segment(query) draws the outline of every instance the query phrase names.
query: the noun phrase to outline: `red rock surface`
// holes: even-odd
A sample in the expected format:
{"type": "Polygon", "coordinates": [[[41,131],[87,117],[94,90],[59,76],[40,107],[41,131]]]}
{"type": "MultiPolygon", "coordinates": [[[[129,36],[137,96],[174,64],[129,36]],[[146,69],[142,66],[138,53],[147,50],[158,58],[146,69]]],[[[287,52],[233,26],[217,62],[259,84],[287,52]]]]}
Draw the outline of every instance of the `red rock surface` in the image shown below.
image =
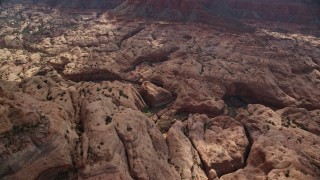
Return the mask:
{"type": "Polygon", "coordinates": [[[143,82],[139,92],[141,92],[140,93],[146,102],[148,104],[152,107],[155,108],[160,107],[169,103],[174,100],[173,99],[172,94],[168,91],[151,83],[147,81],[145,82],[143,82]]]}
{"type": "MultiPolygon", "coordinates": [[[[320,28],[309,24],[283,23],[268,21],[240,21],[247,26],[254,27],[255,32],[243,32],[241,28],[231,28],[195,23],[187,23],[117,16],[112,12],[73,9],[24,3],[0,5],[0,179],[176,179],[320,179],[319,137],[320,127],[320,39],[316,35],[320,28]]],[[[169,7],[188,14],[189,3],[194,1],[185,1],[180,5],[161,4],[157,1],[148,1],[148,6],[169,7]]],[[[242,1],[224,1],[235,4],[228,6],[235,9],[250,8],[269,14],[256,3],[243,5],[242,1]]],[[[275,14],[287,8],[278,5],[287,1],[273,1],[268,5],[280,7],[275,14]]],[[[299,0],[290,2],[283,5],[304,7],[299,0]]],[[[301,19],[309,16],[307,12],[298,9],[301,19]]],[[[223,24],[229,24],[221,18],[223,24]]]]}
{"type": "Polygon", "coordinates": [[[187,129],[188,135],[191,141],[194,145],[198,152],[203,162],[209,178],[215,178],[225,174],[231,173],[243,167],[245,162],[244,157],[249,144],[249,142],[246,136],[245,131],[243,127],[240,123],[229,117],[220,116],[216,118],[210,119],[203,115],[196,115],[189,118],[187,124],[187,129]]]}
{"type": "MultiPolygon", "coordinates": [[[[319,179],[319,163],[318,159],[319,155],[315,151],[315,149],[319,148],[319,136],[316,135],[303,130],[299,128],[294,128],[286,126],[278,127],[269,121],[265,122],[256,119],[256,115],[245,112],[238,115],[236,119],[242,123],[249,133],[252,145],[248,160],[248,165],[243,169],[241,169],[234,173],[223,176],[221,179],[247,179],[258,178],[281,179],[289,178],[292,179],[319,179]]],[[[259,105],[255,107],[256,111],[262,111],[268,109],[259,105]]],[[[263,116],[270,117],[270,115],[257,115],[262,117],[263,116]]]]}

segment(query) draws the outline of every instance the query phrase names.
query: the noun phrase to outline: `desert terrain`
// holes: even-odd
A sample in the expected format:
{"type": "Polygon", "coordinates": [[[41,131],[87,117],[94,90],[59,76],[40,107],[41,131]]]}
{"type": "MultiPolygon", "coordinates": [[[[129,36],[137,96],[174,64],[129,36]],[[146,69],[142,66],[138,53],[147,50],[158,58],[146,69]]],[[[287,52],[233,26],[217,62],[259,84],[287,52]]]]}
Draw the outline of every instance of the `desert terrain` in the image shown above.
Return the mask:
{"type": "Polygon", "coordinates": [[[91,179],[128,180],[132,179],[153,180],[187,180],[280,179],[320,180],[320,18],[320,5],[315,1],[273,1],[269,3],[249,0],[233,1],[205,0],[197,1],[141,0],[69,1],[3,1],[0,6],[0,179],[91,179]]]}

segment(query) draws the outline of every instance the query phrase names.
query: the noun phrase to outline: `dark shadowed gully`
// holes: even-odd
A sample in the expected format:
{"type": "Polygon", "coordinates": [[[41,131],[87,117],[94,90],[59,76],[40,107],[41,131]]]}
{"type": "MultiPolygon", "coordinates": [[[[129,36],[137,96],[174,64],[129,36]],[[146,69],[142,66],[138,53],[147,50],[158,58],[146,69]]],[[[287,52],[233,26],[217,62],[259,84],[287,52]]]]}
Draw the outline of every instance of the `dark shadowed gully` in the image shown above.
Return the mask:
{"type": "Polygon", "coordinates": [[[314,0],[120,0],[1,0],[0,8],[0,179],[91,179],[128,180],[132,179],[153,180],[179,180],[290,179],[320,180],[320,42],[319,29],[320,3],[314,0]]]}

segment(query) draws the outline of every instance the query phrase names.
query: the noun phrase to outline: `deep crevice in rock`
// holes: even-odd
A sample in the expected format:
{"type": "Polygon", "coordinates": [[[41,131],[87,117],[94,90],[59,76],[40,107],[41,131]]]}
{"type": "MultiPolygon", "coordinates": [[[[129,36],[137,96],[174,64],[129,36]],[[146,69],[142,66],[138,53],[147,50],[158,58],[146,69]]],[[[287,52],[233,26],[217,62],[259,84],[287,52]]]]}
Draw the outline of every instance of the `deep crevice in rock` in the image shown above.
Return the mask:
{"type": "Polygon", "coordinates": [[[240,108],[244,107],[246,108],[248,104],[246,101],[247,100],[243,97],[238,95],[224,95],[222,99],[228,107],[235,108],[240,108]]]}
{"type": "Polygon", "coordinates": [[[191,144],[194,149],[198,155],[200,159],[201,166],[200,167],[204,172],[208,179],[211,180],[208,173],[210,171],[209,167],[207,167],[205,163],[198,150],[193,142],[189,137],[189,133],[188,135],[189,132],[186,126],[184,132],[184,133],[186,137],[187,137],[191,144]]]}
{"type": "Polygon", "coordinates": [[[164,62],[169,60],[171,54],[177,51],[179,48],[175,46],[169,46],[165,48],[156,49],[148,51],[140,55],[139,55],[133,59],[133,61],[130,67],[124,70],[125,73],[133,71],[140,65],[144,63],[150,63],[148,64],[159,63],[164,62]]]}
{"type": "Polygon", "coordinates": [[[89,71],[91,72],[86,72],[82,73],[63,75],[64,77],[65,78],[75,82],[88,81],[94,82],[107,81],[121,80],[122,79],[120,76],[120,75],[107,71],[99,70],[94,71],[94,70],[89,71]]]}
{"type": "Polygon", "coordinates": [[[125,153],[128,167],[129,173],[132,179],[137,180],[137,178],[136,178],[130,165],[131,164],[130,161],[127,149],[125,146],[125,140],[120,136],[118,131],[116,127],[115,129],[116,133],[119,139],[122,143],[125,150],[125,153]]]}
{"type": "Polygon", "coordinates": [[[243,125],[244,131],[245,129],[245,134],[249,142],[249,143],[245,151],[244,156],[244,166],[243,168],[247,166],[248,164],[248,159],[250,155],[251,149],[253,144],[253,140],[250,133],[248,129],[245,125],[243,125]]]}
{"type": "MultiPolygon", "coordinates": [[[[81,138],[85,130],[84,129],[84,121],[81,116],[81,103],[76,103],[75,99],[72,93],[70,92],[68,92],[69,95],[71,99],[73,108],[74,109],[74,113],[73,115],[75,119],[74,124],[75,122],[76,126],[75,132],[77,133],[78,137],[78,138],[74,147],[74,152],[77,152],[77,148],[81,147],[80,148],[80,154],[75,153],[73,154],[72,155],[72,172],[73,176],[77,176],[78,172],[78,169],[77,158],[83,159],[83,152],[84,150],[82,144],[81,138]],[[76,104],[78,104],[79,109],[77,108],[76,104]],[[78,119],[79,121],[76,120],[78,119]]],[[[74,177],[73,179],[75,179],[74,177]]]]}
{"type": "Polygon", "coordinates": [[[59,167],[54,167],[50,169],[46,170],[39,175],[36,179],[36,180],[53,179],[73,179],[75,176],[75,174],[73,174],[71,167],[67,166],[63,166],[59,167]]]}
{"type": "Polygon", "coordinates": [[[219,177],[221,177],[228,174],[231,174],[239,170],[240,169],[244,169],[248,164],[248,159],[250,155],[252,146],[253,145],[253,141],[250,134],[248,129],[243,125],[243,127],[245,131],[246,138],[247,138],[249,142],[248,146],[247,146],[245,151],[243,155],[243,161],[244,159],[243,163],[244,162],[242,166],[236,169],[235,169],[231,172],[220,175],[219,177]]]}
{"type": "Polygon", "coordinates": [[[138,27],[138,28],[126,34],[122,37],[120,39],[118,43],[117,44],[119,48],[122,46],[123,41],[127,40],[127,39],[131,38],[145,29],[145,27],[138,27]]]}
{"type": "Polygon", "coordinates": [[[230,85],[230,86],[226,88],[226,92],[224,96],[223,97],[228,106],[233,107],[239,108],[240,107],[246,107],[247,104],[259,104],[264,105],[272,109],[279,109],[283,108],[287,106],[283,101],[276,99],[270,94],[266,91],[257,93],[258,92],[254,91],[252,87],[250,87],[245,83],[239,82],[237,82],[230,85]]]}
{"type": "MultiPolygon", "coordinates": [[[[243,162],[244,162],[242,166],[238,168],[232,170],[234,171],[231,172],[217,175],[219,176],[217,177],[221,177],[227,174],[231,174],[241,169],[245,168],[248,164],[248,161],[247,163],[251,150],[251,146],[252,148],[253,141],[250,134],[248,129],[244,126],[243,125],[245,132],[246,138],[248,139],[249,143],[243,155],[243,162]]],[[[188,133],[189,133],[187,129],[185,129],[184,132],[185,135],[189,140],[192,146],[196,151],[199,156],[200,160],[201,160],[201,164],[203,168],[202,168],[209,180],[211,180],[208,173],[209,173],[210,169],[210,168],[206,166],[206,164],[202,158],[198,150],[192,140],[188,137],[188,133]]],[[[216,169],[212,168],[213,169],[215,170],[216,169]]]]}

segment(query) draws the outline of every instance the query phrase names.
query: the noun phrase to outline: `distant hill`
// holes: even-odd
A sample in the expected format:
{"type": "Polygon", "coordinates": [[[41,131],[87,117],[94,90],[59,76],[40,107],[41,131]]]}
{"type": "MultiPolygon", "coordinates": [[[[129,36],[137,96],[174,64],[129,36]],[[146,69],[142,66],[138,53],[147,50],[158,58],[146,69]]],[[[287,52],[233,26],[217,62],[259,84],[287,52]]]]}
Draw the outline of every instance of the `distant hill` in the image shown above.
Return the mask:
{"type": "MultiPolygon", "coordinates": [[[[216,24],[226,20],[235,22],[241,19],[248,19],[265,20],[277,22],[312,24],[316,24],[320,25],[320,0],[10,0],[13,1],[27,1],[35,3],[45,3],[54,6],[58,6],[70,8],[78,8],[85,9],[89,8],[106,9],[113,9],[114,13],[131,17],[135,16],[149,18],[153,18],[177,21],[186,21],[212,23],[216,24]]],[[[0,3],[4,2],[9,0],[1,0],[0,3]]]]}
{"type": "Polygon", "coordinates": [[[299,23],[316,23],[320,24],[320,1],[314,0],[127,0],[115,9],[115,12],[122,14],[127,14],[145,17],[149,17],[175,20],[196,21],[209,22],[214,21],[218,17],[233,19],[237,19],[241,18],[250,19],[267,20],[280,22],[299,23]]]}

